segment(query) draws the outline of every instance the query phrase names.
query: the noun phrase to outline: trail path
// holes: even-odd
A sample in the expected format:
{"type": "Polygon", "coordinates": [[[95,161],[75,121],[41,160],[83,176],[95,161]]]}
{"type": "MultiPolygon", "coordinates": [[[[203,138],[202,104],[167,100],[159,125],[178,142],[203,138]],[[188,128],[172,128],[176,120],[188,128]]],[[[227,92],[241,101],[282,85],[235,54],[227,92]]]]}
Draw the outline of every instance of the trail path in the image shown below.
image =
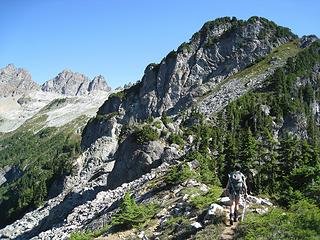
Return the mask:
{"type": "Polygon", "coordinates": [[[234,239],[235,229],[237,228],[238,224],[238,222],[236,222],[232,225],[228,225],[224,230],[220,237],[220,240],[232,240],[234,239]]]}

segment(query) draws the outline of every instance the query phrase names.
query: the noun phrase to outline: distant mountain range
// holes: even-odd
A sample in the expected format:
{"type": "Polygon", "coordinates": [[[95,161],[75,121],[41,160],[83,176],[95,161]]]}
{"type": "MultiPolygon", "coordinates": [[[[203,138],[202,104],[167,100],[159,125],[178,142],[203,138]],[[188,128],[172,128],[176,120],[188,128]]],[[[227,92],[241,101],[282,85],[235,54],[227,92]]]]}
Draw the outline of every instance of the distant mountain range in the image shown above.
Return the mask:
{"type": "Polygon", "coordinates": [[[9,65],[1,69],[0,70],[0,97],[5,97],[21,95],[27,93],[34,91],[40,90],[46,92],[61,94],[68,96],[78,96],[92,94],[98,91],[110,91],[111,89],[108,85],[104,77],[100,75],[96,77],[91,80],[89,78],[82,74],[68,70],[64,70],[60,73],[53,79],[47,81],[41,86],[34,82],[29,72],[22,68],[16,68],[13,64],[9,64],[9,65]]]}

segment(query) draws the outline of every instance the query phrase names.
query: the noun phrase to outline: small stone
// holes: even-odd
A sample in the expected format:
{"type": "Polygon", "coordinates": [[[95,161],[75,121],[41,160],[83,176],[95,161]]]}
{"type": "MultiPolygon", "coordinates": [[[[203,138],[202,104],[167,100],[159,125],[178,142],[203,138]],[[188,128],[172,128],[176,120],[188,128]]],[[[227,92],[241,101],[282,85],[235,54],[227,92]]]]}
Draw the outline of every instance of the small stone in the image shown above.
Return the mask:
{"type": "Polygon", "coordinates": [[[226,206],[230,206],[231,204],[230,198],[228,197],[223,197],[220,199],[220,203],[226,206]]]}
{"type": "Polygon", "coordinates": [[[201,192],[207,193],[209,190],[207,186],[208,185],[202,184],[201,184],[199,189],[201,190],[199,191],[203,191],[201,192]]]}
{"type": "Polygon", "coordinates": [[[183,201],[187,201],[189,197],[189,195],[187,194],[185,194],[182,199],[183,201]]]}
{"type": "Polygon", "coordinates": [[[261,199],[261,203],[262,205],[273,206],[273,204],[267,199],[261,199]]]}
{"type": "Polygon", "coordinates": [[[198,222],[194,222],[189,226],[191,226],[196,229],[198,229],[202,228],[202,224],[198,222]]]}

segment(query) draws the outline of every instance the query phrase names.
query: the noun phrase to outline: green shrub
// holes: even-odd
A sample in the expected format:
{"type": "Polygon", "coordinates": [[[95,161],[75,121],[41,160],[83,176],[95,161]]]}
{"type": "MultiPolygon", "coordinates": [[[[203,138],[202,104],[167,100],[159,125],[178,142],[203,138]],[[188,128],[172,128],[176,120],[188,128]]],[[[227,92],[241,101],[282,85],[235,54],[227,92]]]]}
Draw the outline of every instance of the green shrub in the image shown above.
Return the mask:
{"type": "Polygon", "coordinates": [[[130,196],[131,195],[127,192],[124,197],[122,203],[120,207],[120,211],[113,217],[112,218],[112,224],[115,225],[119,225],[123,226],[127,228],[143,226],[142,225],[149,220],[156,214],[158,210],[158,206],[154,204],[137,204],[134,198],[130,196]]]}
{"type": "Polygon", "coordinates": [[[181,164],[183,165],[175,166],[165,175],[164,179],[165,183],[170,184],[177,184],[185,181],[188,179],[189,179],[195,175],[195,173],[191,171],[188,165],[186,164],[181,164]]]}
{"type": "Polygon", "coordinates": [[[118,91],[120,92],[115,92],[109,95],[108,99],[109,97],[109,99],[117,97],[121,99],[121,100],[124,99],[126,94],[125,95],[125,91],[118,91]]]}
{"type": "Polygon", "coordinates": [[[185,48],[187,51],[191,51],[189,50],[191,49],[189,44],[185,42],[184,42],[178,47],[177,52],[179,53],[183,51],[185,48]]]}
{"type": "Polygon", "coordinates": [[[204,195],[198,196],[193,197],[191,200],[191,204],[195,207],[199,209],[202,209],[209,206],[213,203],[216,203],[218,198],[220,197],[223,191],[224,190],[220,187],[215,186],[211,188],[210,188],[208,192],[204,195]]]}
{"type": "Polygon", "coordinates": [[[152,124],[154,120],[155,119],[151,116],[148,116],[147,121],[148,124],[152,124]]]}
{"type": "Polygon", "coordinates": [[[169,134],[170,133],[166,130],[162,130],[161,133],[160,137],[163,138],[167,138],[167,137],[169,134]]]}
{"type": "Polygon", "coordinates": [[[136,129],[136,132],[135,130],[134,135],[138,144],[145,144],[150,141],[154,141],[159,139],[159,132],[158,134],[157,130],[153,129],[151,126],[147,125],[148,126],[144,126],[140,129],[136,129]]]}
{"type": "Polygon", "coordinates": [[[94,238],[91,233],[79,232],[75,232],[70,235],[70,240],[89,240],[94,239],[94,238]]]}
{"type": "Polygon", "coordinates": [[[162,120],[163,124],[167,126],[169,123],[172,123],[172,119],[168,117],[166,113],[163,113],[161,117],[161,122],[162,120]]]}
{"type": "Polygon", "coordinates": [[[162,125],[163,124],[159,121],[155,121],[157,122],[154,122],[153,126],[157,128],[157,129],[161,129],[162,125]]]}
{"type": "Polygon", "coordinates": [[[185,142],[181,135],[173,133],[169,136],[168,140],[169,144],[179,144],[177,145],[182,146],[186,143],[185,142]]]}
{"type": "Polygon", "coordinates": [[[303,200],[291,206],[287,212],[279,208],[272,209],[269,213],[262,215],[248,215],[247,220],[243,223],[241,225],[238,232],[239,237],[238,239],[254,240],[259,239],[303,239],[307,240],[315,239],[319,239],[320,233],[320,209],[315,205],[304,200],[303,200]]]}
{"type": "Polygon", "coordinates": [[[166,61],[167,60],[171,58],[176,58],[177,56],[177,52],[174,50],[173,50],[170,52],[169,53],[166,57],[166,61]]]}

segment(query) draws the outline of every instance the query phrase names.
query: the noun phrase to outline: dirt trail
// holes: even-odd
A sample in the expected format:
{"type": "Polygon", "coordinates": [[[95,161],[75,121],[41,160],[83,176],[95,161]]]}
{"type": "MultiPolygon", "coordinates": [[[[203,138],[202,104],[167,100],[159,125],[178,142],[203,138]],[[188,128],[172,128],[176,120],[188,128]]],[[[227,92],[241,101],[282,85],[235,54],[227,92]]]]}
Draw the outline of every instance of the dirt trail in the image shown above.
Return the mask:
{"type": "Polygon", "coordinates": [[[232,225],[228,225],[224,230],[220,237],[220,240],[232,240],[234,239],[235,229],[237,228],[238,222],[236,222],[232,225]]]}

